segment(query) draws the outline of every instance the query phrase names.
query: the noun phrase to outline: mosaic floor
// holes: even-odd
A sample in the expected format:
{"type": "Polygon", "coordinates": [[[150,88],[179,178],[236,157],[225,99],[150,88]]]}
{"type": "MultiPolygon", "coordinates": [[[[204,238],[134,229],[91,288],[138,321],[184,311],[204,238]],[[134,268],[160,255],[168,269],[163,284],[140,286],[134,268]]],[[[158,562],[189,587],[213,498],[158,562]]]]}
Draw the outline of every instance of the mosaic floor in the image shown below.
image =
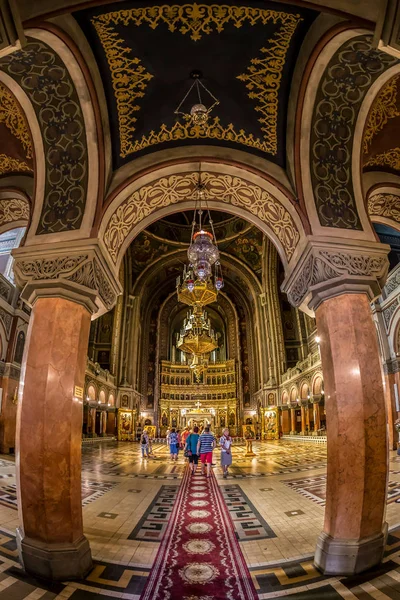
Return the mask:
{"type": "MultiPolygon", "coordinates": [[[[356,578],[325,578],[315,570],[312,560],[315,543],[322,527],[325,499],[326,477],[326,450],[324,446],[286,441],[254,444],[256,457],[247,459],[243,445],[236,447],[230,479],[224,481],[219,465],[219,453],[215,453],[215,474],[234,526],[234,533],[251,574],[260,599],[288,596],[301,600],[321,598],[400,599],[400,458],[391,453],[387,513],[387,519],[391,531],[384,563],[375,571],[356,578]]],[[[0,458],[0,600],[51,599],[97,599],[114,598],[139,599],[168,525],[185,466],[182,456],[177,463],[171,463],[165,445],[158,444],[153,447],[153,458],[143,461],[137,444],[102,442],[83,447],[82,497],[85,534],[90,541],[95,567],[84,581],[45,587],[42,583],[25,576],[18,563],[14,531],[18,524],[16,503],[14,463],[6,457],[0,458]]]]}

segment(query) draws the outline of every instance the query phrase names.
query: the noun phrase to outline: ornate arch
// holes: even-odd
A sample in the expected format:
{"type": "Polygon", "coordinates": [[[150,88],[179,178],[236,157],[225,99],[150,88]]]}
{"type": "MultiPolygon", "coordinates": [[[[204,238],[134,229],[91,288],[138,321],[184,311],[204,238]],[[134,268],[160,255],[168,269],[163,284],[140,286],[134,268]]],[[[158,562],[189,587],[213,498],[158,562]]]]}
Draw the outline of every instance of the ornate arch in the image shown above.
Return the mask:
{"type": "Polygon", "coordinates": [[[35,142],[35,208],[26,244],[35,236],[52,235],[52,240],[59,239],[61,233],[68,238],[89,237],[98,198],[99,164],[97,147],[96,126],[92,102],[86,81],[75,57],[64,41],[53,33],[39,29],[31,29],[26,32],[28,44],[22,49],[0,59],[1,81],[8,83],[12,80],[10,88],[20,101],[30,124],[35,142]]]}
{"type": "Polygon", "coordinates": [[[375,240],[365,207],[361,179],[361,156],[362,140],[365,123],[377,87],[382,85],[376,81],[381,77],[388,77],[388,71],[399,63],[397,59],[373,48],[373,35],[363,30],[352,30],[341,31],[327,43],[315,61],[307,86],[301,117],[300,151],[299,155],[302,190],[313,233],[343,236],[344,230],[352,230],[356,239],[375,240]]]}
{"type": "MultiPolygon", "coordinates": [[[[146,175],[140,176],[114,196],[104,214],[100,225],[99,236],[113,263],[117,269],[126,249],[137,234],[151,223],[166,215],[177,211],[177,203],[180,210],[192,209],[195,204],[193,193],[198,180],[198,164],[180,164],[157,169],[146,175]]],[[[260,228],[275,244],[284,264],[287,265],[294,255],[304,234],[304,230],[299,216],[288,196],[267,180],[242,168],[204,162],[202,166],[202,180],[206,187],[208,204],[211,209],[221,210],[242,216],[260,228]]]]}

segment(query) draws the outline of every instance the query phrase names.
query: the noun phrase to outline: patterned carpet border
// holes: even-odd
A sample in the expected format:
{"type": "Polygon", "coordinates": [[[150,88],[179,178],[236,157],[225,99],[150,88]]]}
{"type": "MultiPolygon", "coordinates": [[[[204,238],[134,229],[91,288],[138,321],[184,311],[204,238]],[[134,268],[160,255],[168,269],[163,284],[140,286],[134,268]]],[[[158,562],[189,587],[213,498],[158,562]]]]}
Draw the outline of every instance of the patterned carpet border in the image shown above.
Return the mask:
{"type": "Polygon", "coordinates": [[[161,600],[211,598],[215,600],[257,600],[258,598],[253,582],[238,543],[233,523],[214,475],[207,479],[199,474],[192,478],[188,468],[184,475],[164,537],[162,541],[141,600],[161,600]]]}

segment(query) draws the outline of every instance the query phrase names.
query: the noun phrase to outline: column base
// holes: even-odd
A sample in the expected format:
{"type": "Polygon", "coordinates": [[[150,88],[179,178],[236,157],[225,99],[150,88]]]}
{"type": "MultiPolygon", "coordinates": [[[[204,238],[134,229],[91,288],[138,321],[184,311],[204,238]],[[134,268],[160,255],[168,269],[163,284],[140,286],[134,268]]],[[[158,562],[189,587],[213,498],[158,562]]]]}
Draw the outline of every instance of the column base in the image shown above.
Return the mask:
{"type": "Polygon", "coordinates": [[[24,570],[28,573],[40,578],[53,581],[60,581],[84,578],[93,566],[90,546],[88,540],[83,536],[76,542],[69,544],[46,544],[42,542],[22,536],[20,528],[17,528],[17,543],[19,554],[24,570]]]}
{"type": "Polygon", "coordinates": [[[326,533],[322,532],[319,537],[317,543],[314,561],[315,566],[325,575],[352,575],[360,573],[369,569],[379,564],[382,560],[387,537],[387,523],[385,523],[382,532],[375,536],[358,540],[350,540],[336,539],[326,533]]]}

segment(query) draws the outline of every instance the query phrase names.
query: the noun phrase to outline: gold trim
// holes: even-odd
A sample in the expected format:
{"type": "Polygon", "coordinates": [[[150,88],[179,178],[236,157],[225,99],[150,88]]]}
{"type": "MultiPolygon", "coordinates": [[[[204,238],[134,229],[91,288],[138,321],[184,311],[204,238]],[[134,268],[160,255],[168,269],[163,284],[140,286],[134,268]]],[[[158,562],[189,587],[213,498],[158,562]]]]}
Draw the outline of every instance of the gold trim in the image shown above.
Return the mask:
{"type": "MultiPolygon", "coordinates": [[[[235,176],[203,172],[202,180],[207,190],[207,199],[212,200],[220,200],[222,208],[225,203],[246,211],[257,217],[271,229],[278,239],[285,251],[288,262],[292,256],[300,239],[300,234],[291,215],[284,205],[267,191],[254,184],[235,176]]],[[[143,186],[134,192],[117,207],[110,217],[106,225],[103,238],[105,246],[114,263],[116,264],[121,247],[133,228],[145,218],[157,210],[186,200],[192,197],[198,178],[198,173],[185,173],[172,175],[164,177],[143,186]]]]}
{"type": "Polygon", "coordinates": [[[15,158],[10,157],[5,154],[0,154],[0,175],[6,174],[12,172],[33,172],[33,169],[27,164],[23,161],[21,161],[15,158]]]}
{"type": "Polygon", "coordinates": [[[370,216],[379,216],[391,219],[400,224],[400,196],[391,194],[375,194],[377,195],[370,196],[368,200],[368,212],[370,216]]]}
{"type": "Polygon", "coordinates": [[[365,167],[378,166],[386,166],[395,170],[400,170],[400,147],[389,150],[370,158],[364,165],[365,167]]]}
{"type": "Polygon", "coordinates": [[[0,85],[0,123],[4,123],[9,130],[21,143],[25,151],[27,159],[32,157],[32,144],[30,134],[25,121],[24,114],[12,93],[2,85],[0,85]]]}
{"type": "Polygon", "coordinates": [[[369,115],[363,142],[363,151],[365,155],[367,153],[374,137],[380,132],[390,119],[400,116],[400,112],[397,106],[397,94],[398,90],[397,86],[400,76],[399,74],[388,81],[377,96],[374,102],[369,115]]]}
{"type": "Polygon", "coordinates": [[[271,154],[276,154],[278,145],[277,134],[278,104],[278,96],[287,52],[293,35],[300,20],[298,15],[292,15],[292,20],[285,23],[286,27],[282,27],[270,40],[270,46],[261,48],[262,58],[255,58],[251,60],[251,65],[247,68],[247,72],[236,77],[246,84],[249,98],[258,102],[255,110],[263,115],[258,120],[261,124],[265,139],[271,154]]]}
{"type": "Polygon", "coordinates": [[[212,138],[243,144],[273,155],[277,154],[277,136],[278,94],[287,52],[293,35],[298,23],[302,20],[299,14],[295,14],[257,8],[225,5],[208,5],[195,3],[182,5],[166,5],[115,11],[93,17],[91,21],[96,30],[108,61],[117,106],[120,140],[120,156],[124,157],[155,144],[182,139],[212,138]],[[172,127],[162,124],[159,130],[151,132],[140,140],[132,141],[136,120],[134,114],[140,110],[137,100],[143,97],[148,84],[153,77],[140,63],[140,58],[130,56],[132,51],[112,28],[116,25],[147,25],[152,29],[156,29],[160,23],[166,24],[170,32],[178,31],[183,35],[190,34],[192,41],[199,41],[203,35],[208,35],[215,30],[219,33],[223,31],[225,25],[231,21],[238,30],[247,21],[253,26],[258,22],[264,25],[271,21],[275,24],[279,22],[282,26],[270,40],[270,46],[261,48],[262,58],[253,58],[246,73],[239,75],[238,79],[244,82],[249,92],[249,98],[257,100],[256,111],[262,113],[259,121],[262,125],[261,129],[265,135],[263,141],[241,130],[237,132],[232,122],[224,128],[216,118],[208,130],[203,131],[188,124],[177,123],[172,127]]]}

